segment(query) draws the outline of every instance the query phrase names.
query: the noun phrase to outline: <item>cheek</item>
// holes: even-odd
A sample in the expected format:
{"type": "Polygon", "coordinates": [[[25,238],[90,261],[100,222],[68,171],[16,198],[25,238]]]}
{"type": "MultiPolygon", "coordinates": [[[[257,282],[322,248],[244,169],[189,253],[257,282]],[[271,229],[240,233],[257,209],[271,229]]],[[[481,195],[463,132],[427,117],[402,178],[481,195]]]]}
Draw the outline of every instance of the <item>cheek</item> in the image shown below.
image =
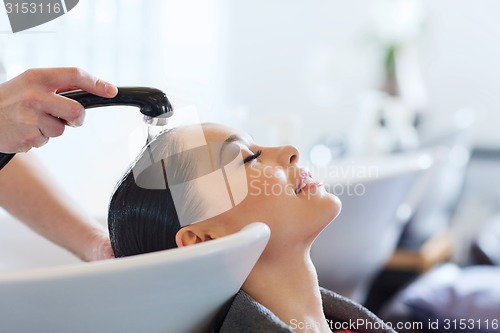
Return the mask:
{"type": "Polygon", "coordinates": [[[290,203],[290,200],[283,196],[275,195],[280,191],[277,185],[273,187],[271,183],[267,183],[265,187],[260,186],[261,182],[255,181],[254,183],[249,185],[249,190],[247,195],[243,201],[232,209],[232,215],[236,218],[245,223],[256,222],[263,222],[269,224],[270,226],[275,223],[274,221],[287,216],[286,213],[293,207],[290,203]]]}
{"type": "Polygon", "coordinates": [[[287,178],[280,172],[272,170],[272,168],[253,170],[248,174],[248,192],[250,196],[257,197],[261,197],[267,200],[276,200],[282,197],[295,196],[293,187],[288,182],[287,178]]]}

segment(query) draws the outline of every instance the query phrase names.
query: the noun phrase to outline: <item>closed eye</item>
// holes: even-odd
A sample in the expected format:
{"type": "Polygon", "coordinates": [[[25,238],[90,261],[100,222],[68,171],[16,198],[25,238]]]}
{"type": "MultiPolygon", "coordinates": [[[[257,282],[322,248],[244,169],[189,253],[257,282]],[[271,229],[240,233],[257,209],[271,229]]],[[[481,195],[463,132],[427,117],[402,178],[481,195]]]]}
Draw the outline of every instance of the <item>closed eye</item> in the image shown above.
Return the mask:
{"type": "Polygon", "coordinates": [[[245,164],[255,159],[256,159],[261,156],[262,152],[263,151],[259,150],[254,154],[252,154],[248,156],[243,160],[244,164],[245,164]]]}

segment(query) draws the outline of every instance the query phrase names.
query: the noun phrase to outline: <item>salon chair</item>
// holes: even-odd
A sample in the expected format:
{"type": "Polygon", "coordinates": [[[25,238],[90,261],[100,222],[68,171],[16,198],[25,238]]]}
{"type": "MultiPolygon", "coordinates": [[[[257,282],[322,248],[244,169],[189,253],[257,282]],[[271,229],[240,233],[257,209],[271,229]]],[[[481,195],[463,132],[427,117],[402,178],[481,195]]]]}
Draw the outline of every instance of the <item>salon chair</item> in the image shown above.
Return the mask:
{"type": "MultiPolygon", "coordinates": [[[[221,309],[237,293],[265,247],[270,235],[269,227],[262,223],[252,223],[237,233],[215,240],[181,248],[98,262],[65,264],[56,267],[52,261],[48,267],[29,268],[26,264],[9,269],[9,261],[1,259],[19,251],[27,252],[31,250],[38,253],[43,250],[35,246],[31,249],[21,248],[27,244],[18,244],[20,248],[9,248],[8,243],[0,242],[0,332],[19,333],[33,332],[44,333],[86,333],[90,332],[123,333],[164,333],[205,332],[221,309]]],[[[72,261],[61,255],[61,261],[72,261]]]]}
{"type": "Polygon", "coordinates": [[[342,210],[339,216],[318,236],[311,250],[312,259],[317,269],[319,280],[321,286],[335,291],[360,303],[364,302],[372,279],[382,268],[394,250],[405,224],[411,217],[425,189],[426,174],[433,164],[433,156],[431,152],[415,152],[354,161],[338,161],[325,173],[327,177],[323,181],[327,190],[338,195],[342,203],[342,210]]]}

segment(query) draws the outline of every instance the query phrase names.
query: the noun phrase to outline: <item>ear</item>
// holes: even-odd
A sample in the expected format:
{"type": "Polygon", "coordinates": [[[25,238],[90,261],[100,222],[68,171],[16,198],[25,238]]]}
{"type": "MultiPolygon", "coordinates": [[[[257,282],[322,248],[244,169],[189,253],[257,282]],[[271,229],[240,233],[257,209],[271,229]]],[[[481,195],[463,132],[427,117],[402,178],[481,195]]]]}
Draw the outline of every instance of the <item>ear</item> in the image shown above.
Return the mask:
{"type": "Polygon", "coordinates": [[[191,225],[180,229],[177,233],[175,238],[177,246],[180,247],[186,246],[206,241],[214,239],[214,238],[209,232],[202,228],[200,228],[195,225],[191,225]]]}

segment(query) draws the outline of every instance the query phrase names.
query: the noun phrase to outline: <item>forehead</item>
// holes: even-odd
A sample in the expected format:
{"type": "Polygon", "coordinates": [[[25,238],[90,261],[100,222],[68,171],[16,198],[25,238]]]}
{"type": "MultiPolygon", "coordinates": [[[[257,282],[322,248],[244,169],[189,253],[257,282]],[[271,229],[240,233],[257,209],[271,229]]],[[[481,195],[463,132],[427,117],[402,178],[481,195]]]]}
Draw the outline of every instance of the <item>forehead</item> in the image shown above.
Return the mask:
{"type": "MultiPolygon", "coordinates": [[[[211,123],[205,123],[174,128],[174,132],[177,140],[181,142],[179,154],[169,161],[166,175],[179,219],[183,226],[204,220],[228,211],[245,198],[248,192],[246,170],[243,166],[243,159],[240,145],[228,143],[234,140],[225,141],[236,136],[241,136],[242,141],[248,138],[247,134],[229,127],[211,123]],[[203,211],[193,218],[190,213],[191,209],[187,208],[186,193],[196,193],[196,203],[203,211]],[[177,167],[175,158],[181,161],[189,161],[185,166],[177,167]],[[181,173],[181,177],[176,177],[180,170],[190,172],[187,176],[181,173]]],[[[159,175],[163,176],[161,168],[159,175]]]]}

